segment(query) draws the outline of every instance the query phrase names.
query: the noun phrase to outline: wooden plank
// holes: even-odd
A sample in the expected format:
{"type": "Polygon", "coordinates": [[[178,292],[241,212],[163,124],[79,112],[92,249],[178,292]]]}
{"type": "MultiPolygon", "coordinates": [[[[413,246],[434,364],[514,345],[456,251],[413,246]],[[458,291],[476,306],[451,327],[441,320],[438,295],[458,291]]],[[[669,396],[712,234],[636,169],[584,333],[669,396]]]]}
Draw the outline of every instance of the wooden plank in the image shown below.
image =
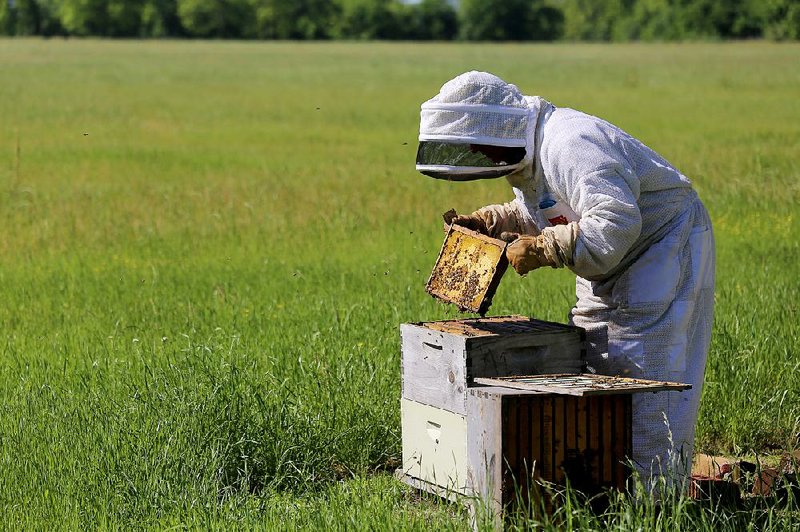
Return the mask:
{"type": "Polygon", "coordinates": [[[614,446],[614,454],[616,461],[616,472],[614,482],[616,488],[621,490],[625,488],[628,470],[627,466],[626,445],[627,428],[626,425],[626,412],[625,403],[633,398],[628,395],[616,396],[614,416],[615,424],[614,437],[615,441],[614,446]]]}
{"type": "MultiPolygon", "coordinates": [[[[631,396],[629,399],[625,401],[625,426],[626,430],[625,437],[625,456],[632,458],[633,454],[633,438],[632,419],[633,401],[631,396]]],[[[630,477],[632,471],[626,471],[626,475],[630,477]]]]}
{"type": "Polygon", "coordinates": [[[569,398],[562,396],[556,396],[554,399],[554,440],[553,445],[555,453],[554,458],[555,467],[554,476],[555,481],[559,484],[564,484],[565,480],[565,465],[567,445],[567,433],[566,404],[569,398]]]}
{"type": "Polygon", "coordinates": [[[403,398],[448,410],[464,415],[466,411],[466,369],[463,339],[454,336],[406,324],[401,326],[402,362],[402,394],[403,398]]]}
{"type": "Polygon", "coordinates": [[[603,464],[601,444],[602,426],[602,396],[587,397],[588,438],[588,447],[591,449],[589,462],[593,485],[598,486],[602,486],[602,468],[603,464]]]}
{"type": "Polygon", "coordinates": [[[514,402],[518,404],[519,444],[520,454],[518,460],[521,463],[519,468],[521,472],[518,479],[520,490],[524,493],[528,492],[533,466],[533,443],[531,435],[531,398],[527,397],[519,397],[514,399],[514,402]]]}
{"type": "Polygon", "coordinates": [[[513,500],[515,495],[515,491],[518,487],[520,471],[519,465],[520,459],[519,416],[518,401],[502,401],[503,422],[502,429],[503,435],[502,440],[503,474],[502,501],[513,500]]]}
{"type": "Polygon", "coordinates": [[[468,387],[469,394],[474,393],[491,394],[499,396],[507,396],[511,397],[524,396],[532,396],[553,395],[546,392],[542,392],[533,390],[519,390],[501,386],[494,386],[478,384],[477,385],[468,387]]]}
{"type": "Polygon", "coordinates": [[[481,384],[497,386],[504,386],[515,389],[543,391],[561,395],[586,396],[591,395],[610,395],[674,390],[679,391],[692,388],[690,384],[606,376],[590,374],[558,374],[550,375],[523,375],[488,377],[475,377],[474,382],[481,384]]]}
{"type": "Polygon", "coordinates": [[[409,475],[460,493],[467,493],[468,464],[467,451],[467,422],[465,416],[405,399],[401,399],[402,450],[403,454],[403,471],[409,475]]]}
{"type": "Polygon", "coordinates": [[[566,410],[567,428],[567,437],[565,471],[568,479],[573,487],[590,494],[592,486],[587,465],[587,458],[585,454],[585,437],[587,418],[586,420],[585,404],[588,398],[582,397],[574,397],[564,396],[567,406],[566,410]]]}
{"type": "Polygon", "coordinates": [[[514,375],[563,373],[579,373],[584,365],[581,356],[582,345],[577,334],[555,336],[549,339],[509,337],[496,339],[490,344],[476,348],[468,340],[466,349],[472,362],[468,378],[487,378],[514,375]]]}
{"type": "Polygon", "coordinates": [[[469,337],[465,339],[470,350],[476,353],[482,353],[492,351],[498,349],[515,349],[536,346],[542,346],[560,342],[573,342],[581,344],[580,332],[571,330],[555,330],[549,331],[507,334],[478,337],[469,337]]]}
{"type": "Polygon", "coordinates": [[[541,425],[542,447],[542,479],[549,481],[554,481],[553,441],[554,437],[553,426],[553,396],[542,396],[542,421],[541,425]]]}
{"type": "Polygon", "coordinates": [[[577,399],[576,407],[575,428],[574,432],[575,436],[575,448],[584,466],[588,466],[587,459],[587,452],[589,424],[588,411],[588,398],[582,397],[577,399]]]}
{"type": "Polygon", "coordinates": [[[578,429],[577,424],[577,411],[578,401],[583,398],[570,399],[566,401],[565,427],[566,425],[566,450],[577,450],[577,433],[578,429]]]}
{"type": "Polygon", "coordinates": [[[611,486],[613,482],[613,471],[615,460],[613,456],[613,445],[612,441],[613,429],[613,398],[604,396],[602,399],[602,408],[603,430],[601,435],[602,441],[601,453],[603,457],[603,465],[602,482],[604,486],[611,486]]]}
{"type": "Polygon", "coordinates": [[[544,333],[556,333],[568,331],[577,332],[585,337],[585,331],[579,327],[560,323],[541,320],[519,315],[511,315],[509,316],[499,316],[484,318],[474,318],[413,323],[412,325],[438,331],[472,338],[485,337],[512,336],[529,334],[533,336],[540,335],[544,333]]]}
{"type": "Polygon", "coordinates": [[[467,470],[468,486],[470,494],[485,500],[498,516],[502,511],[502,395],[494,393],[487,389],[475,388],[470,390],[467,400],[467,424],[468,428],[467,447],[467,470]]]}
{"type": "Polygon", "coordinates": [[[542,461],[543,451],[543,438],[542,431],[543,409],[543,402],[541,398],[536,398],[531,400],[530,417],[531,447],[531,456],[533,460],[532,468],[533,468],[533,480],[541,479],[542,475],[543,459],[542,461]]]}

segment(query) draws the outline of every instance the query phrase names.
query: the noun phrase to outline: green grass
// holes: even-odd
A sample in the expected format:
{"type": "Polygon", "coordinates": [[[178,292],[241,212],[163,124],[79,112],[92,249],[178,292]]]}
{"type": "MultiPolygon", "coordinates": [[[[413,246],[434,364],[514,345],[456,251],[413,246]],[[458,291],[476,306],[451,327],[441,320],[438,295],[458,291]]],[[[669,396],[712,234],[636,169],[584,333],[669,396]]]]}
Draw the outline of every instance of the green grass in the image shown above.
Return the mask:
{"type": "MultiPolygon", "coordinates": [[[[0,511],[6,528],[189,527],[464,529],[469,519],[459,508],[407,490],[388,476],[399,460],[399,323],[456,316],[422,290],[442,238],[440,214],[451,207],[463,212],[511,197],[505,182],[445,183],[424,178],[413,171],[419,105],[455,74],[473,68],[493,71],[533,94],[607,118],[650,144],[693,179],[714,220],[718,247],[716,319],[698,428],[698,448],[709,452],[770,454],[797,446],[800,429],[800,317],[798,313],[800,165],[799,46],[758,43],[674,45],[434,45],[359,43],[132,42],[0,40],[0,511]]],[[[797,525],[797,516],[781,507],[757,507],[746,513],[712,512],[678,501],[661,512],[624,497],[601,522],[577,505],[568,507],[575,525],[620,528],[778,529],[797,525]]],[[[491,311],[563,321],[574,299],[573,278],[565,271],[540,271],[523,279],[510,275],[503,280],[491,311]]]]}

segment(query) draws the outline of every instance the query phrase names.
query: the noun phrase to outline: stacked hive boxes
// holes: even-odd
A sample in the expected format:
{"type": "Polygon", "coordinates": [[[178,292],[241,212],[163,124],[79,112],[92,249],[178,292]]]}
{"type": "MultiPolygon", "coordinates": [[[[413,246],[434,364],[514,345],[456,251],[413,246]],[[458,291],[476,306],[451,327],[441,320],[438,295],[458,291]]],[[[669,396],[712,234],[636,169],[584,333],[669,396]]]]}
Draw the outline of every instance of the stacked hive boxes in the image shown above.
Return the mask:
{"type": "Polygon", "coordinates": [[[513,496],[516,481],[522,488],[531,475],[548,481],[563,482],[565,470],[581,471],[599,465],[599,475],[587,477],[599,485],[617,485],[624,480],[624,471],[616,465],[630,448],[630,395],[598,398],[578,398],[493,386],[475,385],[474,378],[540,374],[580,373],[585,355],[585,333],[579,328],[517,316],[401,325],[402,353],[402,393],[401,406],[403,449],[403,465],[399,474],[402,479],[417,487],[451,497],[458,494],[486,498],[499,507],[513,496]],[[601,435],[600,421],[617,431],[601,435]]]}

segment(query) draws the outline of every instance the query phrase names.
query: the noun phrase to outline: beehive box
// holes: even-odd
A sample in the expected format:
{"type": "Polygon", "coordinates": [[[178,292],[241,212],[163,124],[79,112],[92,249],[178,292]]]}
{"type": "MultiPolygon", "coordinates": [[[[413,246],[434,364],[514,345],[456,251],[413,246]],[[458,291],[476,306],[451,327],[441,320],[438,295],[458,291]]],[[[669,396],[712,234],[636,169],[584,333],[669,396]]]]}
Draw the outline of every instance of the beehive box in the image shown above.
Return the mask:
{"type": "MultiPolygon", "coordinates": [[[[471,400],[467,420],[472,430],[468,437],[468,456],[471,464],[466,493],[483,497],[496,513],[517,502],[517,493],[524,502],[532,496],[541,498],[540,481],[564,486],[568,477],[573,487],[590,496],[598,494],[609,488],[623,489],[629,476],[626,460],[632,451],[631,412],[631,394],[576,396],[537,392],[527,392],[500,387],[470,389],[471,400]]],[[[549,506],[550,500],[536,500],[533,504],[549,506]]]]}
{"type": "Polygon", "coordinates": [[[519,316],[498,317],[431,322],[401,325],[402,361],[402,396],[406,399],[460,414],[466,414],[467,388],[475,378],[503,376],[560,373],[580,373],[585,355],[585,332],[581,328],[519,316]]]}
{"type": "Polygon", "coordinates": [[[563,486],[568,476],[572,486],[591,496],[610,488],[624,489],[629,473],[626,462],[632,448],[631,421],[631,394],[594,395],[582,397],[488,386],[469,388],[466,414],[462,415],[403,399],[401,403],[403,466],[398,475],[405,482],[420,489],[455,499],[459,496],[481,498],[497,516],[519,500],[529,501],[531,496],[540,498],[533,503],[549,506],[549,500],[541,500],[540,481],[563,486]]]}
{"type": "MultiPolygon", "coordinates": [[[[686,384],[626,379],[618,379],[611,385],[605,376],[543,375],[541,381],[554,383],[548,392],[544,384],[539,390],[477,385],[469,388],[465,415],[404,399],[400,400],[403,438],[403,468],[398,473],[399,478],[415,487],[454,498],[460,495],[479,498],[487,502],[496,516],[517,500],[517,493],[524,502],[535,496],[534,506],[549,507],[550,503],[538,488],[541,481],[563,486],[568,478],[573,487],[588,495],[596,495],[607,489],[624,489],[630,474],[627,462],[632,450],[631,414],[632,410],[631,393],[687,389],[686,384]]],[[[512,384],[513,377],[507,377],[503,384],[512,384]]],[[[527,376],[520,379],[529,382],[533,377],[527,376]]]]}
{"type": "Polygon", "coordinates": [[[468,311],[481,314],[485,314],[491,304],[491,300],[508,265],[505,253],[506,243],[460,226],[451,225],[448,231],[426,287],[426,291],[435,297],[445,302],[454,304],[462,311],[468,311]]]}
{"type": "Polygon", "coordinates": [[[406,324],[401,326],[402,354],[402,388],[401,409],[403,464],[397,476],[412,486],[454,499],[461,495],[486,499],[498,513],[513,500],[517,489],[526,494],[538,479],[562,485],[568,476],[572,485],[591,495],[607,488],[623,488],[629,475],[624,461],[631,453],[631,393],[683,389],[688,385],[580,374],[585,354],[585,334],[581,328],[518,316],[503,317],[406,324]]]}

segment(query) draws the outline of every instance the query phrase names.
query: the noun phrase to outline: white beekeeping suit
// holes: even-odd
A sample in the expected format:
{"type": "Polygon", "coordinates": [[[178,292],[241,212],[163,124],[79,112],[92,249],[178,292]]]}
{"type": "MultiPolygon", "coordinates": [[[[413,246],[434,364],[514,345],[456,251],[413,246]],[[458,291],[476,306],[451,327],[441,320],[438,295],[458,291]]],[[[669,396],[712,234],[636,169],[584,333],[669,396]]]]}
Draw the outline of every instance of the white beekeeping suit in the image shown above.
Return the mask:
{"type": "Polygon", "coordinates": [[[540,265],[565,266],[575,273],[577,302],[571,313],[571,322],[586,329],[589,343],[587,366],[596,373],[691,383],[691,391],[634,395],[633,459],[644,478],[674,472],[683,475],[691,461],[695,429],[713,317],[714,243],[710,221],[689,180],[654,151],[609,122],[574,110],[557,108],[540,97],[524,97],[516,87],[488,73],[468,72],[444,84],[439,94],[422,105],[417,169],[433,177],[462,180],[506,175],[516,197],[509,203],[485,207],[458,220],[496,237],[506,232],[525,234],[507,248],[511,264],[522,274],[540,265]],[[565,216],[555,221],[567,224],[551,226],[543,206],[554,204],[565,216]],[[522,156],[496,156],[487,145],[524,150],[522,156]],[[491,154],[465,162],[462,154],[491,154]]]}

